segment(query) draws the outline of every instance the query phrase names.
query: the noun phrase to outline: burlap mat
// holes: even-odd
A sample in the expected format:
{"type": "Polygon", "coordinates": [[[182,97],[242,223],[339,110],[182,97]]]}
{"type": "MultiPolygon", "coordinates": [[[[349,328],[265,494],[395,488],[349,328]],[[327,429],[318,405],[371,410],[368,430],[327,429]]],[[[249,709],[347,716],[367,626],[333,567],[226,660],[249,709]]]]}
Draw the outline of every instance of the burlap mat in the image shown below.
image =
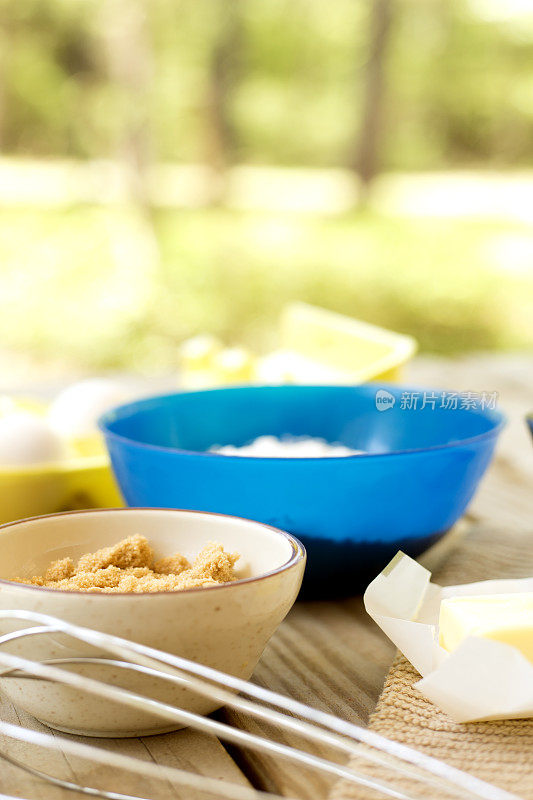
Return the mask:
{"type": "MultiPolygon", "coordinates": [[[[457,724],[412,688],[419,676],[403,656],[398,655],[390,671],[377,707],[369,726],[374,731],[415,748],[509,791],[527,800],[533,800],[533,719],[457,724]]],[[[480,525],[472,529],[447,558],[444,567],[434,572],[433,579],[443,585],[495,578],[515,578],[533,576],[533,535],[527,531],[516,533],[480,525]]],[[[447,800],[450,794],[438,788],[424,788],[407,777],[393,777],[395,789],[433,800],[447,800]]],[[[379,796],[374,792],[342,781],[334,786],[329,800],[370,800],[379,796]]],[[[375,778],[391,782],[391,773],[382,767],[369,767],[357,756],[350,761],[353,768],[375,778]]]]}

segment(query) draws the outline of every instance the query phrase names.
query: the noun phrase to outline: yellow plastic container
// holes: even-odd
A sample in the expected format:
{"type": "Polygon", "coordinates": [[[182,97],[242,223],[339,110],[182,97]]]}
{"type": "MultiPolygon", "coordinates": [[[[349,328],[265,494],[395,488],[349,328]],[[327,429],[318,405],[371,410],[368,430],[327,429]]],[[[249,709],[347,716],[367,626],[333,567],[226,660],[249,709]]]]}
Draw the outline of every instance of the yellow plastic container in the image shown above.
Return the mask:
{"type": "Polygon", "coordinates": [[[302,303],[292,303],[283,308],[278,336],[279,349],[257,358],[241,348],[223,349],[219,342],[210,336],[200,336],[186,342],[182,348],[181,367],[182,385],[187,388],[203,388],[236,383],[252,383],[275,384],[286,383],[309,384],[355,384],[371,381],[395,382],[402,380],[403,366],[414,356],[418,343],[410,336],[401,334],[324,309],[302,303]]]}
{"type": "Polygon", "coordinates": [[[302,303],[292,303],[283,310],[281,322],[281,353],[287,354],[287,364],[293,363],[291,379],[295,382],[309,382],[313,369],[318,382],[335,382],[358,383],[377,380],[394,382],[401,380],[404,365],[412,358],[417,349],[417,341],[410,336],[400,334],[327,310],[302,303]]]}
{"type": "Polygon", "coordinates": [[[124,504],[113,476],[108,457],[98,436],[89,447],[86,443],[78,448],[80,455],[64,462],[13,468],[0,468],[0,523],[22,518],[78,508],[118,507],[124,504]]]}

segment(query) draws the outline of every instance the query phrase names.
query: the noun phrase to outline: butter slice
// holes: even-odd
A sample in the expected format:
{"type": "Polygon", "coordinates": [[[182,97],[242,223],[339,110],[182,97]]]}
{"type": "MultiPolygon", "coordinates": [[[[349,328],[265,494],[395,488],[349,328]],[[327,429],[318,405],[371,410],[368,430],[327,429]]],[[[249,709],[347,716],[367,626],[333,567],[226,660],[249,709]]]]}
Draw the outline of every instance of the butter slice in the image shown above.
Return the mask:
{"type": "Polygon", "coordinates": [[[441,646],[449,652],[454,651],[466,637],[473,636],[491,639],[513,646],[522,652],[524,656],[533,662],[533,592],[509,594],[473,596],[462,596],[446,599],[441,602],[439,624],[439,638],[441,646]]]}

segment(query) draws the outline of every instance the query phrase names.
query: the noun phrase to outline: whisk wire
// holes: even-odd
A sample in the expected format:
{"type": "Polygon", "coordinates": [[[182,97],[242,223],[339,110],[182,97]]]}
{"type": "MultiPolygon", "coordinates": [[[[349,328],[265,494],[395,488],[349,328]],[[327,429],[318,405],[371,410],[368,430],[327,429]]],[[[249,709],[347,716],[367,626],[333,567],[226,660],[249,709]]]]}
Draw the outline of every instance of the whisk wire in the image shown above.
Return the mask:
{"type": "MultiPolygon", "coordinates": [[[[54,665],[70,663],[96,663],[143,672],[153,677],[163,678],[180,685],[184,685],[205,696],[250,714],[286,729],[294,731],[322,744],[326,744],[351,754],[357,754],[361,759],[387,768],[391,766],[390,759],[368,750],[362,752],[359,744],[355,745],[344,737],[295,718],[261,706],[211,684],[178,674],[158,670],[138,664],[108,659],[84,658],[53,659],[54,665]]],[[[420,774],[402,764],[395,764],[395,770],[400,774],[434,786],[441,786],[441,781],[430,775],[420,774]]],[[[1,641],[7,642],[25,635],[36,635],[50,631],[45,627],[32,628],[6,635],[1,641]]],[[[248,746],[253,746],[258,739],[251,734],[245,734],[248,746]]],[[[464,790],[459,787],[452,787],[452,790],[464,797],[464,790]]],[[[224,738],[224,732],[219,728],[214,734],[224,738]]],[[[199,717],[199,724],[206,723],[205,718],[199,717]]],[[[0,673],[4,678],[13,671],[0,673]]],[[[194,725],[190,717],[186,724],[194,725]]],[[[295,753],[291,748],[289,757],[295,753]]],[[[28,677],[33,677],[27,673],[23,673],[28,677]]]]}
{"type": "MultiPolygon", "coordinates": [[[[462,795],[490,800],[520,800],[517,796],[491,785],[453,767],[365,729],[236,677],[164,652],[108,634],[81,627],[47,615],[22,610],[1,610],[0,618],[36,622],[38,626],[15,631],[0,638],[1,644],[18,638],[54,632],[61,632],[121,658],[125,667],[148,673],[183,686],[193,691],[319,741],[358,755],[365,760],[385,766],[422,782],[439,785],[462,795]],[[301,720],[235,695],[237,691],[307,720],[301,720]],[[377,749],[378,753],[360,748],[360,742],[377,749]],[[404,764],[391,763],[391,757],[400,760],[404,764]]],[[[235,743],[280,756],[340,777],[398,800],[417,800],[414,795],[405,793],[391,785],[325,759],[161,702],[60,669],[52,664],[32,661],[0,652],[0,663],[9,668],[3,674],[13,674],[14,669],[47,680],[53,680],[158,716],[167,720],[191,726],[235,743]]],[[[75,661],[80,659],[59,659],[63,663],[75,661]]],[[[244,795],[237,793],[228,796],[238,799],[244,795]]],[[[6,723],[1,723],[0,730],[5,730],[6,723]]],[[[97,661],[111,663],[110,658],[97,661]]]]}
{"type": "Polygon", "coordinates": [[[33,662],[16,656],[0,653],[0,663],[23,670],[36,676],[59,682],[102,698],[119,702],[127,706],[152,713],[164,719],[194,728],[232,742],[260,751],[266,752],[301,763],[305,765],[357,783],[368,788],[373,788],[397,800],[411,800],[411,796],[405,794],[379,781],[365,778],[352,770],[306,752],[260,737],[200,715],[192,713],[120,688],[109,686],[101,682],[37,662],[33,662]]]}

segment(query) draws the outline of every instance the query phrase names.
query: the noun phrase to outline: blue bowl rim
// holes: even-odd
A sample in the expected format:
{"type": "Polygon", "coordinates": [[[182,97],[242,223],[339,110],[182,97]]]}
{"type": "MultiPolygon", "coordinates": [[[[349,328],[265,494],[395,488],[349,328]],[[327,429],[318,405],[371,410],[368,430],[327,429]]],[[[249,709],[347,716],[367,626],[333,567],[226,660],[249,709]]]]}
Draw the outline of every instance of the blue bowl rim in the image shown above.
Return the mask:
{"type": "Polygon", "coordinates": [[[237,585],[253,583],[273,576],[293,567],[302,560],[307,561],[307,551],[301,541],[293,534],[271,525],[252,519],[216,512],[189,509],[135,506],[126,507],[79,509],[29,517],[11,521],[0,525],[0,536],[3,530],[23,523],[29,523],[44,519],[86,514],[95,514],[103,512],[112,512],[129,513],[139,511],[178,512],[190,515],[200,515],[225,518],[246,522],[272,531],[286,539],[292,547],[292,554],[286,562],[273,570],[254,576],[212,586],[166,591],[133,593],[123,592],[104,593],[96,592],[69,591],[26,584],[0,577],[0,585],[55,594],[59,593],[78,596],[107,598],[112,597],[143,597],[186,594],[208,591],[226,589],[237,585]]]}
{"type": "MultiPolygon", "coordinates": [[[[469,409],[462,409],[467,413],[484,417],[494,422],[493,426],[482,433],[469,437],[427,447],[393,450],[381,453],[363,453],[350,456],[296,457],[289,458],[281,456],[244,456],[205,451],[197,451],[147,443],[115,433],[107,427],[118,415],[125,416],[136,413],[141,408],[152,403],[184,395],[201,395],[239,389],[279,388],[279,385],[263,385],[247,384],[196,390],[184,390],[145,397],[138,400],[115,407],[104,413],[98,420],[98,427],[106,439],[110,439],[131,446],[147,450],[206,458],[222,458],[233,461],[256,462],[331,462],[359,460],[367,458],[380,458],[418,454],[467,445],[498,436],[507,423],[507,419],[504,413],[498,409],[493,409],[490,416],[484,411],[480,412],[469,409]]],[[[296,389],[300,386],[307,389],[343,389],[347,388],[364,390],[364,395],[382,389],[397,395],[403,392],[439,392],[452,390],[382,383],[373,384],[311,385],[295,384],[291,386],[296,389]]]]}

